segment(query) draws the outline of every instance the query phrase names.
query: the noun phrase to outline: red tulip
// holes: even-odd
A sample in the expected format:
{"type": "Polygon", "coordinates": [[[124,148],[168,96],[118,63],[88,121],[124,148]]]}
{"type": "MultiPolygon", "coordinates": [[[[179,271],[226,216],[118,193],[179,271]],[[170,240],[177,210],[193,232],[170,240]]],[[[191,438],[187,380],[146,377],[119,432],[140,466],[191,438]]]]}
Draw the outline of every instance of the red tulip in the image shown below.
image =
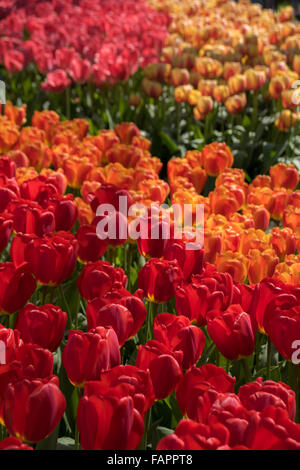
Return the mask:
{"type": "Polygon", "coordinates": [[[79,387],[83,387],[86,381],[93,380],[99,380],[102,371],[107,370],[120,364],[120,356],[119,345],[116,332],[111,328],[98,327],[86,333],[81,331],[71,330],[69,334],[68,342],[63,351],[62,360],[69,379],[72,384],[79,387]]]}
{"type": "Polygon", "coordinates": [[[59,306],[50,305],[36,306],[30,303],[29,302],[19,313],[14,327],[21,332],[21,336],[25,343],[32,343],[40,345],[43,348],[54,351],[58,348],[63,338],[67,320],[67,314],[61,310],[59,306]]]}
{"type": "Polygon", "coordinates": [[[124,396],[121,390],[117,388],[104,387],[100,382],[88,382],[85,387],[84,396],[80,399],[77,411],[77,423],[80,436],[81,446],[83,450],[135,450],[137,447],[143,435],[144,429],[144,418],[140,411],[137,409],[131,396],[124,396]]]}
{"type": "Polygon", "coordinates": [[[149,301],[156,302],[168,302],[174,295],[174,289],[176,285],[182,278],[182,272],[176,260],[170,261],[153,258],[151,258],[139,272],[138,279],[138,287],[144,291],[145,296],[149,301]]]}
{"type": "Polygon", "coordinates": [[[1,357],[0,364],[7,364],[15,360],[16,356],[16,350],[24,343],[20,337],[20,332],[17,330],[8,329],[4,327],[0,324],[0,336],[1,346],[4,342],[5,346],[4,351],[1,350],[1,357]]]}
{"type": "Polygon", "coordinates": [[[156,399],[159,400],[163,399],[170,395],[175,388],[182,376],[181,363],[182,365],[182,352],[180,351],[173,352],[165,345],[155,340],[151,340],[144,345],[139,345],[136,362],[136,366],[144,370],[149,369],[156,399]]]}
{"type": "MultiPolygon", "coordinates": [[[[98,262],[89,263],[84,267],[77,281],[77,285],[81,295],[87,300],[91,300],[97,297],[103,297],[108,292],[113,289],[116,290],[126,286],[127,278],[122,268],[114,268],[110,263],[103,261],[96,261],[98,262]]],[[[80,248],[79,253],[80,255],[80,248]]]]}
{"type": "Polygon", "coordinates": [[[186,244],[181,240],[170,240],[167,244],[163,254],[164,258],[168,260],[177,260],[180,267],[181,267],[183,274],[185,280],[189,280],[192,274],[201,274],[203,269],[204,255],[204,249],[188,250],[186,248],[186,244]]]}
{"type": "Polygon", "coordinates": [[[136,334],[142,326],[147,316],[147,311],[143,302],[136,296],[131,295],[126,297],[123,297],[115,303],[106,304],[105,300],[101,298],[96,298],[88,302],[86,313],[87,317],[88,328],[91,329],[100,326],[106,327],[111,326],[116,332],[120,346],[121,346],[129,339],[135,336],[136,334]]]}
{"type": "Polygon", "coordinates": [[[300,450],[300,425],[290,420],[287,411],[280,407],[272,406],[268,406],[263,409],[259,416],[253,415],[248,427],[245,438],[245,443],[250,450],[300,450]]]}
{"type": "Polygon", "coordinates": [[[265,315],[265,330],[271,341],[282,356],[286,359],[294,362],[293,359],[294,353],[297,361],[299,355],[295,346],[299,345],[300,333],[300,306],[298,302],[297,306],[292,307],[288,304],[278,306],[273,304],[273,311],[267,311],[265,315]]]}
{"type": "Polygon", "coordinates": [[[191,324],[187,317],[183,316],[176,316],[169,313],[161,313],[155,318],[153,332],[154,338],[167,346],[173,351],[183,351],[183,362],[182,360],[183,369],[187,369],[196,363],[200,357],[205,345],[205,335],[199,328],[191,324]]]}
{"type": "Polygon", "coordinates": [[[44,439],[52,433],[61,419],[65,410],[66,404],[64,396],[60,390],[57,377],[51,377],[46,379],[38,379],[32,380],[24,379],[16,383],[8,385],[4,398],[4,405],[3,412],[5,425],[10,434],[28,442],[38,442],[44,439]]]}
{"type": "Polygon", "coordinates": [[[53,213],[47,209],[43,209],[37,202],[20,199],[19,201],[12,201],[8,209],[11,212],[13,220],[13,227],[15,232],[19,232],[25,234],[34,234],[40,237],[55,230],[55,217],[53,213]]]}
{"type": "Polygon", "coordinates": [[[298,305],[300,301],[300,289],[286,284],[275,278],[266,278],[257,285],[256,285],[249,311],[253,323],[258,325],[260,332],[265,333],[267,321],[273,317],[275,308],[286,310],[298,305]]]}
{"type": "Polygon", "coordinates": [[[193,367],[187,371],[181,380],[177,388],[176,393],[178,404],[182,413],[192,419],[200,422],[198,412],[199,414],[198,406],[199,400],[204,393],[209,390],[215,391],[217,393],[234,393],[235,378],[229,376],[225,371],[225,370],[212,364],[207,364],[199,368],[193,367]]]}
{"type": "Polygon", "coordinates": [[[243,385],[239,390],[238,394],[241,401],[245,408],[249,410],[263,411],[266,407],[271,405],[276,407],[280,407],[286,409],[292,421],[295,417],[296,408],[295,393],[288,385],[281,382],[276,382],[269,380],[263,381],[263,377],[258,377],[254,382],[243,385]]]}
{"type": "Polygon", "coordinates": [[[55,234],[47,234],[42,237],[32,236],[21,234],[16,235],[12,243],[11,250],[11,256],[15,266],[19,266],[26,261],[28,262],[29,268],[36,278],[41,284],[54,286],[60,284],[70,277],[75,267],[78,250],[78,245],[74,236],[68,232],[58,232],[55,234]]]}
{"type": "Polygon", "coordinates": [[[29,271],[29,267],[28,263],[21,263],[18,267],[14,267],[13,263],[8,262],[6,263],[0,263],[0,283],[1,287],[0,292],[0,310],[1,314],[9,314],[14,313],[24,306],[24,305],[35,291],[36,287],[36,282],[32,275],[29,271]]]}
{"type": "Polygon", "coordinates": [[[0,442],[0,450],[8,450],[12,451],[21,450],[33,450],[33,448],[27,445],[22,443],[22,441],[17,438],[13,437],[8,437],[0,442]]]}
{"type": "Polygon", "coordinates": [[[135,401],[139,400],[141,396],[144,396],[145,400],[143,412],[145,413],[147,410],[151,408],[155,401],[155,397],[149,371],[145,371],[140,369],[135,366],[127,365],[126,366],[120,365],[102,373],[101,376],[101,383],[106,387],[110,387],[114,389],[119,388],[125,392],[125,389],[127,395],[131,396],[135,401]]]}
{"type": "Polygon", "coordinates": [[[207,324],[208,333],[224,357],[230,360],[237,360],[248,356],[253,353],[255,344],[255,333],[252,328],[250,315],[244,311],[240,305],[231,305],[225,312],[213,311],[208,315],[207,324]]]}
{"type": "Polygon", "coordinates": [[[177,286],[175,290],[175,296],[176,306],[178,314],[187,316],[191,321],[195,321],[200,326],[206,324],[206,314],[212,310],[216,309],[225,310],[232,302],[235,289],[232,278],[229,273],[218,273],[213,265],[206,264],[202,274],[192,276],[190,284],[182,283],[177,286]]]}
{"type": "Polygon", "coordinates": [[[85,224],[80,226],[76,234],[77,242],[78,240],[79,248],[78,257],[80,261],[85,262],[94,262],[100,259],[105,253],[107,249],[108,245],[108,240],[103,240],[99,238],[96,232],[96,225],[85,224]]]}
{"type": "Polygon", "coordinates": [[[229,444],[229,432],[224,425],[219,424],[211,426],[197,423],[191,420],[181,420],[177,426],[174,433],[163,438],[158,444],[156,449],[160,451],[203,450],[216,450],[229,444]]]}

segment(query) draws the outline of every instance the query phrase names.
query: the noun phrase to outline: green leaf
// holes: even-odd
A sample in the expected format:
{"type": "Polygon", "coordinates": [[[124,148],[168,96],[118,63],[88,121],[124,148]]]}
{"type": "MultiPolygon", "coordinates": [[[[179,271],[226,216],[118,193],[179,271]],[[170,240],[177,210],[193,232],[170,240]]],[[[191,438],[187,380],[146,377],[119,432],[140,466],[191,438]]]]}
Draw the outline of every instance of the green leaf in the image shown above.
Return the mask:
{"type": "Polygon", "coordinates": [[[176,143],[172,140],[170,136],[168,136],[165,132],[161,130],[159,133],[159,135],[163,144],[167,147],[169,151],[173,154],[177,152],[178,152],[178,147],[176,143]]]}

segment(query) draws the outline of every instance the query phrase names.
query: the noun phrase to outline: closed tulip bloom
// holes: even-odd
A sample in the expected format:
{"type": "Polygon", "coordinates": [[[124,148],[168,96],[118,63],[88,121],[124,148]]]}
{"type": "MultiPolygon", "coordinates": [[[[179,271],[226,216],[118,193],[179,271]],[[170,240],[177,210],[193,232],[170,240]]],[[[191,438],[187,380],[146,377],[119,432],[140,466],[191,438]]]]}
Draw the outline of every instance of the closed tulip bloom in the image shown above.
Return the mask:
{"type": "Polygon", "coordinates": [[[154,322],[153,334],[155,339],[166,345],[168,347],[173,351],[183,351],[183,359],[182,363],[183,369],[187,369],[197,362],[201,355],[205,345],[205,336],[201,329],[191,324],[188,318],[184,316],[178,316],[168,313],[161,313],[156,318],[154,322]]]}
{"type": "Polygon", "coordinates": [[[245,434],[245,445],[251,450],[299,450],[300,444],[300,436],[299,425],[290,419],[287,411],[280,407],[270,405],[263,409],[259,415],[253,415],[245,434]]]}
{"type": "Polygon", "coordinates": [[[111,328],[98,327],[86,333],[81,331],[71,330],[69,334],[68,342],[63,351],[62,360],[69,379],[72,384],[79,387],[83,387],[86,381],[93,380],[99,380],[103,370],[107,370],[120,364],[120,358],[119,343],[115,331],[111,328]]]}
{"type": "Polygon", "coordinates": [[[53,370],[53,357],[52,353],[48,350],[41,347],[37,345],[29,343],[31,344],[22,344],[16,351],[16,361],[20,363],[22,372],[21,373],[22,377],[30,379],[43,378],[47,378],[52,374],[53,370]]]}
{"type": "Polygon", "coordinates": [[[40,346],[53,352],[58,348],[63,338],[67,320],[67,314],[60,309],[60,307],[49,304],[48,305],[38,306],[28,303],[19,313],[15,324],[15,328],[20,331],[22,339],[26,343],[32,343],[40,345],[40,346]]]}
{"type": "Polygon", "coordinates": [[[297,345],[299,341],[300,327],[300,308],[299,304],[291,308],[287,308],[288,306],[282,305],[282,307],[275,307],[273,311],[273,315],[269,315],[265,324],[265,330],[274,345],[280,354],[287,360],[292,361],[297,352],[295,345],[297,345]]]}
{"type": "Polygon", "coordinates": [[[81,262],[85,263],[99,260],[105,253],[107,249],[108,245],[108,240],[101,240],[98,236],[96,232],[96,226],[89,224],[84,224],[79,227],[76,236],[77,241],[79,246],[78,257],[81,262]]]}
{"type": "Polygon", "coordinates": [[[268,406],[272,405],[276,407],[280,407],[286,409],[289,414],[290,419],[294,420],[295,416],[296,408],[295,392],[286,384],[282,382],[275,382],[271,380],[263,381],[263,377],[259,377],[253,382],[243,385],[239,390],[238,395],[243,405],[249,410],[261,411],[268,406]]]}
{"type": "Polygon", "coordinates": [[[271,249],[267,249],[260,251],[257,249],[250,249],[247,255],[248,263],[248,280],[250,284],[257,284],[262,280],[267,277],[272,277],[274,273],[277,263],[278,265],[279,259],[276,254],[275,250],[271,249]]]}
{"type": "Polygon", "coordinates": [[[202,164],[204,168],[210,176],[216,176],[220,174],[225,168],[230,168],[233,163],[233,156],[230,149],[226,144],[214,142],[205,146],[202,151],[202,164]]]}
{"type": "Polygon", "coordinates": [[[254,350],[255,336],[252,328],[250,315],[244,311],[240,305],[232,305],[224,312],[211,312],[207,322],[208,333],[222,354],[229,360],[237,360],[248,356],[252,354],[254,350]]]}
{"type": "Polygon", "coordinates": [[[151,408],[155,401],[155,397],[149,371],[142,370],[135,366],[129,365],[120,365],[102,373],[101,376],[101,384],[108,387],[126,389],[126,393],[136,399],[138,399],[142,394],[145,398],[145,403],[144,412],[151,408]]]}
{"type": "Polygon", "coordinates": [[[170,395],[177,385],[182,375],[182,371],[181,367],[183,356],[182,351],[172,351],[165,345],[155,340],[150,340],[144,345],[139,346],[136,361],[136,366],[144,370],[149,370],[151,379],[153,386],[156,399],[159,400],[163,399],[170,395]]]}
{"type": "Polygon", "coordinates": [[[177,313],[188,317],[190,321],[200,326],[206,324],[206,316],[208,312],[215,309],[226,310],[231,303],[234,290],[233,280],[230,274],[217,272],[215,267],[206,263],[202,274],[193,276],[190,284],[180,283],[176,288],[175,293],[175,297],[177,313]]]}
{"type": "Polygon", "coordinates": [[[122,346],[129,339],[135,336],[142,326],[147,316],[147,311],[143,302],[137,296],[129,295],[131,296],[122,297],[114,303],[110,303],[106,304],[101,298],[96,298],[89,302],[87,306],[87,321],[89,329],[95,328],[99,326],[107,327],[111,326],[113,328],[117,335],[120,346],[122,346]]]}
{"type": "Polygon", "coordinates": [[[274,188],[282,187],[288,189],[294,190],[297,186],[299,181],[299,174],[297,168],[292,164],[279,163],[270,168],[270,173],[272,184],[274,188]]]}
{"type": "Polygon", "coordinates": [[[13,220],[13,228],[15,232],[18,232],[31,235],[34,234],[38,236],[42,236],[47,233],[53,232],[55,229],[55,216],[51,211],[47,209],[43,209],[37,202],[20,199],[19,201],[11,203],[10,208],[13,220]]]}
{"type": "Polygon", "coordinates": [[[16,352],[19,347],[23,344],[23,342],[20,336],[20,332],[17,330],[10,329],[0,325],[0,338],[1,344],[5,343],[5,353],[4,357],[1,357],[2,363],[7,364],[15,360],[16,356],[16,352]]]}
{"type": "Polygon", "coordinates": [[[138,287],[143,290],[146,298],[150,301],[159,303],[160,302],[168,302],[174,295],[174,289],[177,283],[179,282],[183,275],[181,270],[176,260],[171,261],[151,258],[139,272],[138,279],[138,287]]]}
{"type": "Polygon", "coordinates": [[[217,255],[215,263],[216,267],[219,272],[228,273],[230,274],[235,282],[242,283],[246,281],[248,271],[249,261],[243,254],[237,252],[228,251],[217,255]]]}
{"type": "Polygon", "coordinates": [[[14,313],[24,306],[24,305],[32,295],[36,288],[36,282],[29,269],[28,263],[21,263],[17,268],[12,263],[8,262],[6,263],[0,263],[0,283],[1,287],[0,296],[0,310],[1,314],[9,314],[14,313]]]}
{"type": "Polygon", "coordinates": [[[64,396],[60,390],[57,377],[51,377],[46,379],[38,379],[32,380],[24,379],[16,383],[9,385],[5,394],[3,412],[5,425],[11,435],[26,441],[32,443],[41,441],[51,434],[58,424],[62,417],[66,407],[66,402],[64,396]]]}
{"type": "Polygon", "coordinates": [[[240,93],[230,96],[225,102],[225,106],[227,110],[230,114],[237,114],[242,112],[246,106],[247,104],[247,98],[245,93],[240,93]]]}
{"type": "Polygon", "coordinates": [[[228,375],[223,368],[211,364],[207,364],[198,368],[194,366],[185,373],[176,390],[176,397],[182,414],[197,421],[199,420],[199,412],[198,407],[199,399],[208,389],[219,393],[234,393],[235,378],[228,375]]]}
{"type": "Polygon", "coordinates": [[[15,266],[19,266],[27,261],[29,268],[36,278],[41,284],[54,286],[60,284],[70,277],[75,267],[78,253],[78,243],[72,233],[68,232],[58,232],[55,234],[47,234],[42,237],[33,236],[18,234],[14,239],[11,248],[11,256],[15,266]]]}
{"type": "Polygon", "coordinates": [[[77,286],[82,296],[87,300],[91,300],[97,297],[103,297],[108,292],[112,290],[117,290],[126,286],[127,278],[122,268],[116,268],[106,261],[97,261],[92,263],[88,263],[83,269],[77,281],[77,286]]]}
{"type": "Polygon", "coordinates": [[[133,397],[122,394],[122,390],[103,386],[100,382],[88,382],[85,387],[84,396],[80,399],[77,411],[77,423],[80,436],[80,442],[83,450],[135,450],[142,438],[144,430],[144,417],[142,412],[136,408],[133,397]]]}
{"type": "Polygon", "coordinates": [[[275,278],[266,278],[259,283],[255,288],[249,311],[253,322],[257,324],[260,332],[265,333],[270,320],[272,321],[276,312],[280,312],[282,310],[292,309],[298,305],[300,301],[300,290],[275,278]]]}
{"type": "Polygon", "coordinates": [[[178,240],[169,240],[166,245],[163,255],[164,258],[168,260],[177,260],[179,265],[182,270],[185,281],[186,280],[190,279],[193,274],[199,274],[203,271],[204,255],[204,249],[186,250],[186,244],[182,240],[178,240]]]}

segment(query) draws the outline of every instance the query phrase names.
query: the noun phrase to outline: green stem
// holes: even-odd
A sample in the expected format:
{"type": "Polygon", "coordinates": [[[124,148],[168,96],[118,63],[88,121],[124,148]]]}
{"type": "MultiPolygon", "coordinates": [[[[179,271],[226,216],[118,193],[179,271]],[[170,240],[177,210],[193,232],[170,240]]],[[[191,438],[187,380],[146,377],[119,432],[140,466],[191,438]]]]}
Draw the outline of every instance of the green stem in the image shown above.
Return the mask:
{"type": "Polygon", "coordinates": [[[61,283],[58,287],[59,295],[60,293],[60,302],[64,305],[62,306],[67,315],[68,319],[67,320],[67,328],[70,329],[72,328],[72,322],[70,309],[67,301],[64,294],[63,289],[61,283]]]}
{"type": "Polygon", "coordinates": [[[250,382],[250,376],[248,364],[246,359],[244,358],[242,359],[241,360],[241,361],[243,368],[246,382],[250,382]]]}
{"type": "Polygon", "coordinates": [[[268,336],[267,347],[267,368],[266,379],[269,380],[270,380],[271,361],[271,341],[269,337],[268,336]]]}

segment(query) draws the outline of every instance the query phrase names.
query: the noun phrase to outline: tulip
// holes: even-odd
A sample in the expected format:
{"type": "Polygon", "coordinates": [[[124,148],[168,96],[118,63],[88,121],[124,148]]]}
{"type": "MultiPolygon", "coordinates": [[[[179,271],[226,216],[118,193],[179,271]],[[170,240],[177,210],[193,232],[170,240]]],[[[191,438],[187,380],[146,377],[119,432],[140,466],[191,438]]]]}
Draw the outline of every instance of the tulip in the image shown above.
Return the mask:
{"type": "Polygon", "coordinates": [[[136,362],[136,366],[143,370],[149,370],[152,383],[156,399],[159,400],[163,399],[170,395],[177,385],[182,375],[182,371],[181,367],[183,356],[182,351],[172,351],[165,345],[155,340],[150,340],[144,345],[139,345],[136,362]]]}
{"type": "Polygon", "coordinates": [[[235,252],[228,251],[217,255],[215,263],[216,267],[219,272],[225,273],[229,273],[232,277],[235,282],[242,283],[246,281],[248,271],[249,261],[243,254],[235,252]]]}
{"type": "Polygon", "coordinates": [[[175,297],[177,313],[188,317],[191,321],[196,322],[200,327],[206,323],[206,316],[209,311],[216,309],[224,310],[227,309],[231,302],[234,288],[232,277],[227,273],[218,273],[214,266],[206,264],[203,272],[199,275],[194,275],[190,284],[180,283],[175,290],[175,297]]]}
{"type": "Polygon", "coordinates": [[[122,346],[129,339],[135,336],[136,334],[142,326],[147,316],[147,311],[145,305],[138,297],[131,295],[122,297],[114,303],[113,302],[106,304],[105,299],[101,298],[95,298],[88,303],[87,310],[87,320],[89,329],[95,328],[99,326],[107,327],[111,326],[116,332],[120,346],[122,346]]]}
{"type": "Polygon", "coordinates": [[[85,382],[91,380],[99,380],[103,370],[107,370],[120,364],[120,358],[119,343],[115,331],[111,328],[98,327],[86,333],[81,331],[71,330],[69,334],[68,342],[63,352],[62,358],[63,364],[66,370],[69,379],[72,384],[80,388],[84,387],[85,382]]]}
{"type": "Polygon", "coordinates": [[[253,293],[253,297],[249,311],[253,322],[257,324],[260,332],[265,333],[269,322],[275,315],[275,310],[279,311],[287,308],[291,309],[296,306],[297,306],[300,299],[300,294],[297,289],[290,285],[286,284],[279,280],[274,278],[266,278],[257,285],[253,293]]]}
{"type": "Polygon", "coordinates": [[[263,377],[259,377],[254,382],[243,385],[239,390],[238,395],[243,405],[249,410],[263,411],[269,405],[286,409],[289,414],[290,418],[294,421],[296,409],[295,393],[288,385],[281,382],[276,382],[269,380],[263,381],[263,377]]]}
{"type": "Polygon", "coordinates": [[[205,345],[205,335],[199,328],[191,324],[187,317],[183,316],[177,316],[167,313],[161,313],[156,318],[154,322],[154,327],[153,331],[154,339],[164,344],[173,351],[183,351],[183,362],[182,360],[183,369],[188,369],[198,361],[201,355],[205,345]]]}
{"type": "Polygon", "coordinates": [[[22,441],[14,437],[8,437],[0,442],[0,450],[8,450],[12,451],[21,450],[33,450],[33,448],[27,445],[22,443],[22,441]]]}
{"type": "Polygon", "coordinates": [[[185,373],[176,390],[176,396],[179,407],[183,415],[195,420],[196,421],[201,422],[201,414],[202,412],[198,405],[202,406],[200,398],[209,390],[213,392],[214,398],[218,397],[218,393],[234,393],[235,378],[228,375],[225,370],[212,364],[207,364],[198,368],[194,366],[185,373]]]}
{"type": "Polygon", "coordinates": [[[230,434],[227,428],[220,424],[211,426],[197,423],[191,420],[181,420],[177,426],[174,433],[168,435],[161,439],[157,446],[157,451],[180,451],[203,450],[215,450],[225,448],[229,443],[229,438],[230,434]]]}
{"type": "Polygon", "coordinates": [[[274,188],[281,188],[281,187],[294,190],[297,186],[299,181],[299,174],[297,168],[292,164],[287,165],[283,163],[278,163],[278,164],[270,168],[270,173],[272,184],[274,188]]]}
{"type": "Polygon", "coordinates": [[[204,257],[204,249],[187,250],[186,245],[182,240],[171,239],[167,243],[165,248],[163,254],[164,259],[170,260],[177,260],[179,265],[182,270],[184,280],[190,279],[193,274],[199,274],[203,271],[204,257]]]}
{"type": "Polygon", "coordinates": [[[288,305],[283,305],[273,309],[273,315],[268,317],[265,323],[265,330],[274,345],[281,355],[287,360],[292,361],[292,357],[295,352],[294,344],[299,341],[300,327],[300,309],[299,305],[288,309],[288,305]]]}
{"type": "Polygon", "coordinates": [[[260,416],[254,415],[250,422],[245,435],[245,443],[250,450],[295,450],[299,449],[299,426],[289,419],[288,412],[280,407],[270,405],[266,407],[260,414],[260,416]]]}
{"type": "Polygon", "coordinates": [[[263,280],[264,278],[273,276],[276,266],[279,262],[279,258],[277,257],[276,252],[272,249],[266,249],[262,252],[257,249],[250,249],[247,255],[248,263],[248,279],[250,284],[256,284],[263,280]]]}
{"type": "MultiPolygon", "coordinates": [[[[80,442],[83,450],[135,450],[137,447],[143,435],[144,429],[144,422],[143,415],[134,403],[134,399],[130,396],[124,395],[120,389],[111,388],[103,386],[100,382],[90,382],[85,386],[84,395],[80,400],[77,411],[77,423],[80,436],[80,442]]],[[[141,400],[145,397],[142,395],[141,400]]]]}
{"type": "Polygon", "coordinates": [[[0,282],[1,286],[0,301],[0,312],[3,314],[10,314],[14,313],[24,306],[36,289],[36,282],[29,269],[28,263],[21,263],[17,268],[12,263],[8,262],[6,263],[0,263],[0,282]]]}
{"type": "Polygon", "coordinates": [[[127,365],[120,365],[102,373],[101,376],[101,383],[106,387],[110,387],[114,389],[120,388],[121,389],[126,389],[126,394],[133,397],[134,400],[138,400],[142,394],[145,398],[145,404],[143,412],[148,411],[154,403],[155,397],[149,371],[145,371],[140,369],[135,366],[127,365]]]}
{"type": "Polygon", "coordinates": [[[21,332],[21,337],[25,343],[33,343],[38,345],[53,352],[58,348],[63,338],[67,320],[67,314],[61,310],[58,306],[50,305],[36,306],[30,303],[28,303],[19,313],[14,327],[21,332]]]}
{"type": "Polygon", "coordinates": [[[84,267],[77,281],[77,286],[82,296],[87,300],[91,300],[97,297],[103,297],[108,292],[112,290],[117,290],[126,286],[127,278],[122,268],[115,268],[107,262],[103,261],[96,261],[98,262],[89,263],[84,267]]]}
{"type": "Polygon", "coordinates": [[[40,237],[47,233],[53,232],[55,229],[55,217],[53,213],[47,209],[43,209],[40,205],[35,202],[20,199],[17,203],[13,201],[10,205],[10,209],[12,214],[13,222],[13,228],[15,232],[19,232],[21,233],[40,236],[40,237]]]}
{"type": "Polygon", "coordinates": [[[237,114],[242,112],[246,106],[247,104],[247,98],[245,93],[240,93],[229,97],[225,102],[225,106],[227,110],[230,114],[237,114]]]}
{"type": "Polygon", "coordinates": [[[208,332],[217,347],[221,352],[223,356],[230,360],[238,360],[246,357],[252,354],[254,350],[255,338],[255,332],[253,332],[252,328],[250,315],[244,311],[240,305],[232,305],[224,312],[211,311],[208,317],[207,324],[208,332]]]}
{"type": "Polygon", "coordinates": [[[182,277],[182,272],[176,260],[170,261],[151,258],[139,272],[138,279],[138,287],[143,290],[146,298],[150,301],[159,303],[169,301],[174,295],[174,289],[176,285],[182,277]]]}
{"type": "Polygon", "coordinates": [[[76,236],[77,241],[79,246],[78,255],[79,260],[84,263],[86,262],[99,260],[105,253],[107,249],[108,244],[108,240],[102,240],[98,237],[95,225],[87,224],[82,224],[78,229],[76,236]]]}
{"type": "Polygon", "coordinates": [[[65,399],[59,388],[57,377],[52,377],[45,379],[38,379],[32,380],[24,379],[16,383],[8,385],[4,398],[4,403],[3,412],[5,425],[11,435],[29,442],[38,442],[44,439],[52,433],[62,418],[66,405],[65,399]]]}
{"type": "Polygon", "coordinates": [[[214,142],[214,143],[205,146],[202,151],[202,164],[204,168],[210,176],[216,176],[221,173],[224,169],[232,166],[233,162],[233,156],[228,146],[223,143],[214,142]]]}
{"type": "Polygon", "coordinates": [[[27,261],[30,270],[41,284],[54,286],[60,284],[70,277],[75,267],[78,250],[78,244],[75,238],[71,233],[62,231],[55,234],[47,234],[41,237],[18,234],[13,240],[11,248],[11,256],[14,264],[17,268],[27,261]]]}

